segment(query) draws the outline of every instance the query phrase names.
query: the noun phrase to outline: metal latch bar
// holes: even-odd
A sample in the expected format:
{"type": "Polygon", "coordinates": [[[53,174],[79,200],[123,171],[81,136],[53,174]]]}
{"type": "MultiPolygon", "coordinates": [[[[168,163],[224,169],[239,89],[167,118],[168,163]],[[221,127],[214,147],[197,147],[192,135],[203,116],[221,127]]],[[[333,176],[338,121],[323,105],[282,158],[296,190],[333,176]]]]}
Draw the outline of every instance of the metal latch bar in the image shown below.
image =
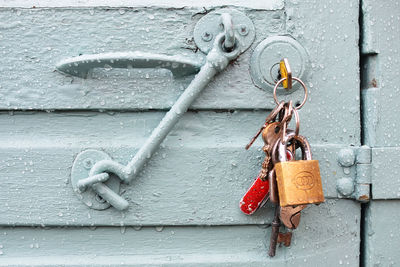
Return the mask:
{"type": "MultiPolygon", "coordinates": [[[[222,24],[225,31],[214,36],[211,49],[206,57],[206,61],[201,67],[199,72],[154,130],[149,137],[130,162],[126,166],[114,161],[104,152],[96,150],[86,150],[80,153],[75,159],[71,174],[71,184],[81,200],[89,207],[100,210],[107,208],[111,205],[120,210],[126,209],[129,205],[127,201],[119,195],[119,182],[129,183],[139,172],[157,149],[174,126],[187,110],[192,103],[217,73],[225,69],[231,60],[236,58],[249,47],[254,39],[254,25],[245,15],[237,11],[231,11],[234,16],[229,13],[217,13],[223,18],[217,21],[222,24]],[[242,23],[239,29],[231,24],[237,21],[242,23]],[[110,175],[117,175],[120,180],[113,179],[110,175]],[[246,34],[242,34],[243,29],[247,30],[246,34]],[[89,187],[94,190],[87,190],[89,187]]],[[[175,76],[192,74],[198,70],[200,66],[195,62],[175,56],[168,56],[135,52],[129,53],[111,53],[78,57],[61,62],[56,68],[68,74],[86,78],[88,73],[92,68],[104,66],[110,64],[114,67],[120,68],[127,67],[147,67],[166,68],[171,70],[175,76]]],[[[202,19],[202,26],[198,29],[203,30],[208,25],[216,26],[215,14],[210,13],[202,19]]]]}

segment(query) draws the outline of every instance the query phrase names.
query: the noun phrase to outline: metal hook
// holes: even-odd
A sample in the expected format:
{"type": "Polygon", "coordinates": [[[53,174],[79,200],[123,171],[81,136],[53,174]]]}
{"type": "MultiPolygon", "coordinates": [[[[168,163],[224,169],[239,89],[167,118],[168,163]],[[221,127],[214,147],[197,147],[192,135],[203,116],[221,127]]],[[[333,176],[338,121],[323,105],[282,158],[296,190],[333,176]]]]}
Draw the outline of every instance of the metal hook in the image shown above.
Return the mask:
{"type": "Polygon", "coordinates": [[[221,25],[223,26],[224,32],[224,37],[225,35],[223,46],[227,51],[231,51],[233,48],[235,44],[235,37],[232,19],[232,16],[228,13],[222,13],[221,16],[221,25]]]}

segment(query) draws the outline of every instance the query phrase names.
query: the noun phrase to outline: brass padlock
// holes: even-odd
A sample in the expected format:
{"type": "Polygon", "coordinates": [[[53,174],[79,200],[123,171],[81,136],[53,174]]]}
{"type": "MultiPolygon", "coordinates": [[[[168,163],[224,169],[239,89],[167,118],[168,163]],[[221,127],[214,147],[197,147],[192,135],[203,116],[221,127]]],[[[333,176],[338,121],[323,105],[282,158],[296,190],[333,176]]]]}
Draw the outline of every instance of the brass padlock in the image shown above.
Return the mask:
{"type": "Polygon", "coordinates": [[[324,202],[324,198],[320,174],[319,165],[317,160],[312,160],[310,146],[306,138],[302,136],[292,133],[288,134],[283,142],[278,142],[277,146],[274,152],[278,153],[278,157],[279,161],[275,165],[276,178],[278,189],[279,199],[281,207],[308,204],[316,204],[324,202]],[[287,161],[287,145],[289,141],[294,142],[301,148],[302,154],[302,160],[287,161]]]}

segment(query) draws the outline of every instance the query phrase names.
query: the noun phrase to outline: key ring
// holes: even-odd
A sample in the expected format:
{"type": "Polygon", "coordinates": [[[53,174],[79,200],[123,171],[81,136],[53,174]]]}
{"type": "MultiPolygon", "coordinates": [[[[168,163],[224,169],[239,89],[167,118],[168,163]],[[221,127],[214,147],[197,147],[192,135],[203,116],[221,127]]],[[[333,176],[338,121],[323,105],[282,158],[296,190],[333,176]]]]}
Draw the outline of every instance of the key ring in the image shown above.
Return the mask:
{"type": "Polygon", "coordinates": [[[285,108],[283,117],[280,122],[283,126],[282,127],[282,136],[281,140],[283,144],[284,137],[287,135],[287,128],[288,124],[290,121],[292,117],[293,111],[294,109],[292,104],[292,100],[291,100],[287,103],[285,103],[285,108]]]}
{"type": "Polygon", "coordinates": [[[300,125],[300,121],[298,111],[296,108],[293,108],[293,111],[295,119],[296,127],[295,131],[295,135],[297,136],[299,135],[300,125]]]}
{"type": "MultiPolygon", "coordinates": [[[[305,104],[305,103],[307,99],[308,95],[307,87],[306,86],[303,81],[296,77],[292,77],[292,79],[300,83],[302,86],[304,90],[305,96],[304,94],[304,98],[301,104],[293,109],[298,110],[305,104]]],[[[278,106],[279,103],[278,100],[276,93],[278,86],[287,78],[281,78],[276,84],[274,88],[273,93],[274,100],[278,106]]]]}

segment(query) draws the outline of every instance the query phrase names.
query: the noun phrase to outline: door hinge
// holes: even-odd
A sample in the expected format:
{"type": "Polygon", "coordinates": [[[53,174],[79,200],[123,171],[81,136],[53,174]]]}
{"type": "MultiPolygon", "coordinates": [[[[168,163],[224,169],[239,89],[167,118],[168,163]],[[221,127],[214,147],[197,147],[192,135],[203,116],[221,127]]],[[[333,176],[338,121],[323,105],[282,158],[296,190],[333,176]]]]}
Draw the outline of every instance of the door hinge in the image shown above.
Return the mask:
{"type": "Polygon", "coordinates": [[[346,148],[339,151],[338,158],[339,165],[343,167],[344,177],[337,180],[337,189],[339,198],[351,198],[361,202],[368,202],[371,197],[371,176],[372,164],[371,155],[372,149],[368,146],[363,145],[363,146],[356,148],[346,148]]]}
{"type": "Polygon", "coordinates": [[[374,147],[376,142],[376,129],[378,121],[378,112],[376,103],[379,92],[379,88],[377,80],[377,55],[378,55],[376,35],[371,30],[371,23],[372,16],[370,7],[361,0],[360,25],[360,41],[359,45],[360,51],[360,91],[361,131],[361,146],[341,149],[338,155],[338,160],[339,164],[343,169],[344,176],[337,180],[337,190],[339,198],[349,198],[354,199],[360,202],[368,202],[372,197],[372,147],[374,147]]]}

